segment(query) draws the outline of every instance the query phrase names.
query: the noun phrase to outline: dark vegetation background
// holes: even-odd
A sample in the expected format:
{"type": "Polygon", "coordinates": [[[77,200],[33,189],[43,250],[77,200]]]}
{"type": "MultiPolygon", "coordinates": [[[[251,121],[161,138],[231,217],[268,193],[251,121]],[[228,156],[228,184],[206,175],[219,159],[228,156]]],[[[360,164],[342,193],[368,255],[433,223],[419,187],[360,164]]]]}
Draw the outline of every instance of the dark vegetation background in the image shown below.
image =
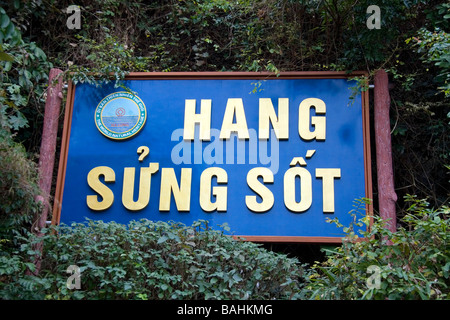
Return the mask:
{"type": "MultiPolygon", "coordinates": [[[[240,0],[233,1],[215,0],[184,1],[178,0],[144,1],[93,0],[89,1],[0,1],[0,197],[1,241],[4,259],[12,266],[10,253],[24,245],[22,237],[31,229],[41,208],[33,200],[39,192],[36,166],[40,144],[48,73],[52,66],[64,70],[64,80],[88,82],[97,77],[107,80],[120,80],[130,71],[289,71],[335,70],[340,71],[366,70],[370,77],[358,79],[361,90],[367,90],[377,69],[383,68],[388,72],[391,84],[391,124],[398,221],[401,228],[414,229],[407,217],[411,212],[411,201],[405,201],[406,195],[415,195],[416,199],[427,199],[429,205],[419,208],[445,208],[449,201],[450,43],[450,4],[445,1],[405,0],[240,0]],[[65,10],[73,3],[81,7],[81,29],[68,29],[66,23],[71,14],[65,10]],[[372,4],[381,8],[381,29],[369,29],[365,24],[370,15],[365,11],[372,4]]],[[[291,244],[265,244],[264,248],[285,253],[304,262],[324,261],[328,258],[320,246],[291,244]]],[[[2,279],[8,282],[17,271],[7,270],[2,279]]],[[[373,177],[376,182],[375,158],[373,154],[373,177]]],[[[377,192],[376,183],[374,189],[375,215],[377,192]]],[[[443,272],[450,267],[445,261],[443,272]]],[[[449,247],[444,240],[444,252],[449,247]]],[[[52,202],[52,197],[47,195],[47,201],[52,202]]]]}

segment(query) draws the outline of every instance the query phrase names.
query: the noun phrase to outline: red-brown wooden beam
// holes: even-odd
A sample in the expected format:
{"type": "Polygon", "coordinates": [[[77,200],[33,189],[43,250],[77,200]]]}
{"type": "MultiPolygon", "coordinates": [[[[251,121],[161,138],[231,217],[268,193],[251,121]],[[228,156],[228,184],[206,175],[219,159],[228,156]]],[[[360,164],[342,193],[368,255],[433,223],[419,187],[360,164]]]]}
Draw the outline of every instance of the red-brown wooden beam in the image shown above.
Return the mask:
{"type": "MultiPolygon", "coordinates": [[[[39,202],[42,202],[42,210],[37,217],[34,226],[33,232],[40,236],[42,235],[41,230],[46,227],[46,223],[50,206],[50,197],[53,175],[58,129],[61,103],[63,98],[62,91],[63,82],[61,76],[62,70],[52,68],[49,74],[49,78],[45,108],[43,128],[42,138],[40,150],[39,165],[39,170],[40,178],[39,185],[42,193],[35,199],[39,202]]],[[[35,262],[36,267],[34,274],[38,273],[40,269],[41,257],[37,255],[35,262]]],[[[42,243],[37,243],[35,249],[42,253],[42,243]]]]}
{"type": "Polygon", "coordinates": [[[375,132],[376,154],[378,190],[379,211],[380,217],[387,222],[386,226],[391,232],[396,232],[396,206],[397,196],[394,187],[394,178],[392,158],[391,139],[391,133],[389,112],[390,106],[389,81],[387,73],[382,69],[377,71],[374,77],[374,124],[375,132]]]}

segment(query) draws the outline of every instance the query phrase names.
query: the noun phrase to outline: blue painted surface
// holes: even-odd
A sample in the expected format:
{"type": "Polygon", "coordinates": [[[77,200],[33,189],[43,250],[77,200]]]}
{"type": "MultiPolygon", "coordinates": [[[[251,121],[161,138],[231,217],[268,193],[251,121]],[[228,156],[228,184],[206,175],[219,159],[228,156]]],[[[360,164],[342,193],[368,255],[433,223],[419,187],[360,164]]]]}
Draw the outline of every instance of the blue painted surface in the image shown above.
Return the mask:
{"type": "MultiPolygon", "coordinates": [[[[349,211],[353,209],[353,200],[365,197],[364,144],[361,98],[357,96],[353,105],[348,105],[351,92],[348,88],[356,84],[344,79],[274,79],[262,81],[259,92],[251,93],[259,80],[216,80],[127,80],[124,84],[137,93],[147,108],[147,118],[144,128],[135,136],[126,140],[116,141],[103,136],[98,130],[94,121],[94,112],[100,101],[109,94],[123,89],[107,85],[98,88],[84,83],[76,86],[61,215],[61,223],[82,222],[85,218],[123,223],[144,218],[152,220],[177,221],[190,225],[194,221],[201,219],[210,221],[212,226],[228,223],[231,233],[238,235],[277,236],[341,237],[343,232],[325,219],[337,217],[345,226],[352,220],[349,211]],[[199,112],[201,99],[212,99],[211,129],[220,130],[228,98],[242,98],[249,130],[257,133],[259,98],[271,98],[276,111],[279,98],[289,98],[289,139],[279,141],[279,158],[267,164],[268,157],[260,156],[261,141],[251,135],[250,140],[245,142],[245,163],[238,163],[236,150],[230,151],[223,141],[215,141],[223,145],[222,164],[210,163],[221,156],[211,152],[212,141],[181,142],[184,119],[185,99],[197,99],[197,112],[199,112]],[[296,213],[289,211],[284,204],[283,177],[293,157],[303,157],[307,163],[306,169],[312,174],[312,205],[306,212],[296,213]],[[179,180],[181,168],[192,168],[191,203],[189,212],[178,212],[172,196],[171,212],[159,212],[159,201],[161,168],[173,168],[179,180]],[[228,175],[228,199],[226,212],[204,212],[199,205],[199,183],[202,170],[212,166],[224,168],[228,175]],[[140,211],[129,211],[122,204],[123,167],[136,167],[135,190],[135,200],[138,196],[139,167],[148,166],[150,161],[159,163],[159,171],[152,176],[149,206],[140,211]],[[298,106],[305,98],[319,98],[326,103],[326,141],[303,141],[298,134],[298,106]],[[249,210],[245,203],[245,195],[256,195],[246,183],[247,172],[255,167],[270,167],[274,172],[274,183],[265,185],[274,193],[275,205],[266,213],[255,213],[249,210]],[[109,209],[100,212],[89,209],[85,197],[96,193],[88,186],[87,177],[90,170],[98,166],[107,166],[112,168],[117,176],[115,182],[106,184],[113,192],[116,199],[109,209]],[[335,213],[322,213],[322,180],[315,177],[315,168],[341,168],[341,178],[335,180],[335,213]],[[172,152],[191,146],[190,163],[173,164],[172,152]],[[139,163],[137,151],[138,146],[148,146],[151,154],[139,163]],[[317,150],[311,159],[304,158],[309,149],[317,150]]],[[[270,148],[270,140],[266,145],[270,148]]]]}

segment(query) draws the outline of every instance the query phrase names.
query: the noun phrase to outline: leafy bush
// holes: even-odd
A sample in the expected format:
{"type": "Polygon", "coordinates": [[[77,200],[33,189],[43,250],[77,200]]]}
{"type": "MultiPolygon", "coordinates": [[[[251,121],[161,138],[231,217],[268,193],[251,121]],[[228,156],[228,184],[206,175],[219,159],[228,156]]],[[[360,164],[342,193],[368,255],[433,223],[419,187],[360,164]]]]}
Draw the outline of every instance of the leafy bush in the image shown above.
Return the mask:
{"type": "Polygon", "coordinates": [[[450,37],[448,33],[438,28],[433,32],[431,32],[424,28],[419,30],[417,38],[411,38],[406,41],[413,39],[418,47],[417,51],[423,55],[422,59],[427,63],[433,64],[439,68],[439,74],[435,77],[435,81],[440,85],[439,89],[444,93],[446,97],[450,97],[450,37]]]}
{"type": "Polygon", "coordinates": [[[50,65],[43,51],[34,43],[23,40],[20,32],[6,13],[4,9],[0,6],[0,145],[0,239],[3,245],[2,249],[8,251],[19,245],[18,236],[26,233],[30,228],[33,217],[39,208],[34,197],[40,193],[38,185],[39,174],[36,164],[26,151],[24,145],[16,141],[30,138],[30,133],[21,130],[30,126],[28,118],[38,118],[36,110],[43,106],[45,87],[48,79],[47,75],[50,65]]]}
{"type": "MultiPolygon", "coordinates": [[[[14,142],[9,131],[0,126],[0,239],[0,290],[11,281],[11,275],[23,274],[29,268],[35,266],[15,253],[20,247],[24,238],[30,231],[34,216],[40,210],[40,206],[35,200],[35,196],[39,194],[40,190],[38,186],[38,172],[36,164],[28,158],[23,146],[21,144],[14,142]]],[[[20,287],[14,288],[13,286],[10,287],[18,293],[20,287]]]]}
{"type": "Polygon", "coordinates": [[[35,196],[39,194],[38,179],[38,173],[36,164],[28,158],[23,146],[13,141],[9,132],[0,127],[0,232],[0,239],[9,246],[18,244],[18,236],[26,234],[30,227],[33,218],[39,207],[35,200],[35,196]]]}
{"type": "Polygon", "coordinates": [[[32,130],[36,130],[40,133],[42,129],[40,125],[42,118],[45,101],[45,92],[47,85],[49,71],[52,66],[43,50],[34,42],[23,39],[20,31],[8,16],[3,8],[0,7],[0,97],[0,126],[16,132],[15,140],[27,141],[34,147],[40,143],[40,138],[35,136],[32,130]]]}
{"type": "Polygon", "coordinates": [[[55,228],[56,234],[49,229],[43,238],[44,244],[44,255],[39,277],[23,275],[23,269],[34,268],[32,264],[18,258],[19,254],[34,257],[31,244],[22,245],[21,250],[14,257],[0,264],[0,276],[7,280],[0,287],[1,297],[8,299],[265,299],[285,299],[298,297],[302,283],[302,269],[297,260],[283,255],[268,251],[251,242],[239,241],[216,230],[211,230],[206,221],[199,221],[188,227],[178,223],[153,222],[148,220],[140,220],[124,225],[113,222],[90,221],[86,224],[61,225],[55,228]],[[81,288],[71,290],[66,287],[69,275],[66,271],[71,264],[79,267],[81,288]]]}
{"type": "MultiPolygon", "coordinates": [[[[407,200],[412,204],[403,220],[406,226],[393,233],[384,228],[385,222],[378,217],[373,217],[374,221],[370,230],[364,233],[364,241],[352,232],[352,228],[346,228],[347,234],[342,246],[332,249],[326,249],[328,256],[327,261],[314,265],[310,274],[310,282],[307,286],[308,295],[313,299],[450,299],[450,245],[449,241],[450,227],[450,209],[444,206],[436,210],[430,209],[428,203],[424,200],[418,200],[410,195],[407,200]],[[380,279],[378,284],[373,280],[380,279]]],[[[360,226],[364,224],[369,225],[369,217],[358,220],[356,224],[360,226]]]]}

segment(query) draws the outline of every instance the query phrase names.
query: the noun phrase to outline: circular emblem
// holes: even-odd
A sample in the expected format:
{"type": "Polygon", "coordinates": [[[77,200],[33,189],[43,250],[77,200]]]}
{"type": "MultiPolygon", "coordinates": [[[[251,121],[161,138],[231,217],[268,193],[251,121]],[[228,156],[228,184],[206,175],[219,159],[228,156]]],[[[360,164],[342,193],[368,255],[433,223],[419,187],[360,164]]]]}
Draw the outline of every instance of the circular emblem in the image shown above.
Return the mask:
{"type": "Polygon", "coordinates": [[[107,96],[101,100],[96,109],[95,114],[95,123],[99,131],[108,138],[116,140],[121,140],[129,138],[137,134],[144,126],[146,119],[147,113],[145,105],[139,97],[129,92],[117,92],[107,96]]]}

